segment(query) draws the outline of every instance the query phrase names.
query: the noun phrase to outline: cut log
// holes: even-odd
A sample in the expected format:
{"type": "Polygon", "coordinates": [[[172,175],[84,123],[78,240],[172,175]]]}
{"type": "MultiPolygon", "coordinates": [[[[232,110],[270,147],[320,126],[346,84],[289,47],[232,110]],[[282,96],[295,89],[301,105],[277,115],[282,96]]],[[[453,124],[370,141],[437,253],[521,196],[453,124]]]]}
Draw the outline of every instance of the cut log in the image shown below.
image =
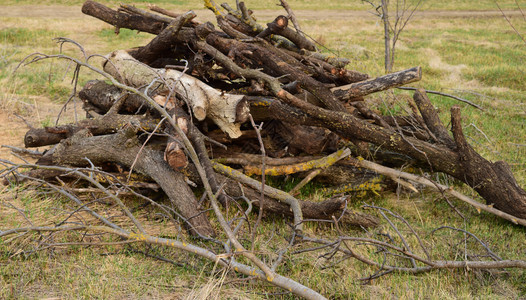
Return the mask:
{"type": "Polygon", "coordinates": [[[162,22],[155,19],[139,15],[135,15],[127,13],[116,11],[94,1],[88,0],[83,3],[82,10],[83,13],[97,18],[116,27],[117,29],[122,28],[136,29],[137,30],[154,34],[158,34],[168,25],[166,22],[162,22]]]}
{"type": "Polygon", "coordinates": [[[127,97],[118,112],[124,114],[134,114],[143,113],[147,108],[154,116],[156,113],[144,99],[138,95],[123,93],[121,89],[104,81],[98,80],[91,80],[85,84],[81,91],[79,91],[78,96],[83,102],[83,108],[88,114],[93,111],[97,114],[102,115],[106,114],[117,101],[122,97],[127,97]]]}
{"type": "Polygon", "coordinates": [[[71,124],[54,127],[38,128],[33,128],[27,131],[24,139],[25,147],[38,147],[56,144],[62,140],[70,137],[82,130],[89,130],[91,135],[100,135],[113,133],[125,126],[137,127],[149,131],[153,131],[160,120],[148,115],[129,115],[111,114],[101,118],[91,119],[86,119],[81,121],[76,125],[71,124]]]}
{"type": "MultiPolygon", "coordinates": [[[[170,167],[176,171],[180,171],[181,170],[188,165],[188,160],[185,153],[183,145],[182,139],[172,127],[168,127],[168,132],[169,136],[168,140],[164,154],[164,158],[170,167]]],[[[187,115],[178,113],[180,110],[174,108],[173,118],[178,126],[182,130],[184,134],[188,133],[190,125],[190,121],[187,115]]]]}
{"type": "Polygon", "coordinates": [[[280,35],[288,39],[294,43],[299,49],[305,49],[311,51],[317,50],[314,43],[303,36],[297,32],[288,27],[288,18],[285,16],[279,16],[272,22],[267,24],[267,28],[258,34],[257,36],[262,38],[274,34],[280,35]]]}
{"type": "Polygon", "coordinates": [[[176,70],[170,69],[154,69],[138,62],[129,54],[125,51],[119,49],[108,56],[111,63],[105,62],[104,66],[104,70],[122,82],[137,87],[152,85],[151,90],[156,89],[157,93],[172,94],[171,88],[180,97],[185,100],[192,110],[194,116],[199,120],[204,120],[206,116],[213,121],[226,133],[232,138],[236,138],[241,135],[240,124],[247,120],[248,116],[248,105],[245,100],[245,96],[228,94],[220,92],[199,80],[176,70]]]}
{"type": "Polygon", "coordinates": [[[377,92],[382,91],[404,85],[413,82],[421,80],[422,76],[422,72],[420,67],[415,67],[413,68],[389,74],[372,79],[333,88],[330,90],[341,100],[348,100],[352,98],[360,97],[377,92]]]}

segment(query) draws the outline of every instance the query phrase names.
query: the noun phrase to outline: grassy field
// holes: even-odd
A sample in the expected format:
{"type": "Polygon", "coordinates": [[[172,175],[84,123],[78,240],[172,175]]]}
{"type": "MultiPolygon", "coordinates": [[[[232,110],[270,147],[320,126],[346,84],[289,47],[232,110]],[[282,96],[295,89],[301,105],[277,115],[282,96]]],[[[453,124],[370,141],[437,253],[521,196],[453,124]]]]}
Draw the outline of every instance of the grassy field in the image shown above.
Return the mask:
{"type": "MultiPolygon", "coordinates": [[[[443,10],[452,11],[459,10],[470,11],[493,10],[497,9],[494,0],[481,0],[476,2],[476,4],[469,0],[442,1],[434,0],[428,0],[422,1],[424,10],[443,10]]],[[[288,2],[291,7],[297,7],[297,10],[317,10],[322,9],[339,10],[343,9],[356,10],[367,10],[372,6],[368,3],[360,0],[348,1],[335,1],[323,2],[312,0],[292,0],[288,2]]],[[[139,6],[151,3],[165,6],[166,7],[184,9],[196,9],[203,8],[203,5],[189,0],[178,0],[174,1],[164,0],[153,0],[149,1],[146,0],[142,1],[125,2],[127,3],[133,3],[139,6]]],[[[261,0],[259,1],[244,1],[250,4],[250,8],[259,10],[266,9],[275,9],[278,2],[270,0],[261,0]]],[[[73,6],[82,4],[84,1],[74,0],[43,0],[38,2],[39,5],[64,5],[73,6]]],[[[502,9],[517,9],[517,0],[502,0],[497,2],[502,9]]],[[[34,5],[35,2],[28,0],[3,0],[2,5],[34,5]]],[[[98,2],[111,5],[112,1],[103,0],[98,2]]],[[[408,3],[415,3],[418,1],[405,1],[408,3]]],[[[380,1],[370,1],[377,4],[380,1]]],[[[520,5],[521,1],[518,1],[520,5]]]]}
{"type": "MultiPolygon", "coordinates": [[[[502,16],[493,1],[470,1],[425,1],[422,10],[407,26],[398,43],[395,71],[421,65],[424,79],[413,86],[459,95],[484,107],[484,112],[449,98],[431,96],[445,123],[449,123],[449,108],[453,105],[461,105],[465,133],[476,150],[491,161],[504,160],[509,163],[520,185],[526,188],[526,45],[502,16]]],[[[293,298],[279,290],[248,279],[227,274],[213,264],[183,253],[138,245],[86,246],[63,246],[25,255],[16,252],[17,246],[0,239],[0,299],[31,299],[35,298],[170,299],[242,299],[293,298]],[[168,257],[173,263],[157,260],[151,256],[168,257]]],[[[80,14],[81,1],[58,0],[41,2],[5,0],[0,8],[0,116],[1,144],[22,146],[26,125],[14,115],[22,116],[35,127],[54,124],[56,115],[71,91],[71,70],[67,63],[49,61],[22,67],[13,75],[13,70],[24,57],[33,52],[58,53],[59,49],[52,39],[59,36],[68,37],[82,44],[88,52],[105,54],[113,50],[143,45],[153,36],[122,29],[120,36],[115,36],[111,27],[100,21],[80,14]]],[[[514,299],[526,297],[526,271],[516,270],[484,272],[471,270],[437,271],[420,275],[390,274],[365,284],[358,279],[373,274],[376,270],[349,258],[334,266],[320,256],[323,250],[306,254],[288,255],[278,271],[334,299],[406,298],[510,298],[514,299]]],[[[436,259],[463,259],[463,249],[468,249],[472,259],[484,251],[471,240],[464,242],[463,235],[451,231],[429,232],[443,224],[464,229],[476,235],[504,259],[526,259],[526,230],[452,200],[466,218],[459,217],[439,195],[425,191],[421,194],[395,194],[386,192],[379,195],[353,196],[351,208],[357,209],[365,202],[388,208],[407,219],[425,240],[425,244],[436,259]]],[[[288,2],[295,9],[305,32],[327,47],[325,51],[352,59],[349,67],[376,76],[383,74],[383,44],[381,22],[367,11],[370,7],[360,1],[330,1],[297,0],[288,2]]],[[[42,196],[27,188],[4,187],[0,196],[0,230],[30,224],[51,225],[70,209],[66,200],[42,196]],[[23,210],[29,216],[28,221],[13,207],[23,210]]],[[[268,218],[260,228],[256,244],[260,255],[270,257],[286,245],[287,227],[282,219],[268,218]]],[[[282,13],[272,1],[247,1],[262,24],[282,13]]],[[[510,20],[520,33],[526,36],[526,19],[516,10],[517,3],[526,10],[526,1],[498,1],[502,9],[516,9],[510,20]]],[[[172,235],[152,211],[146,209],[137,214],[139,219],[146,223],[148,230],[163,235],[172,235]]],[[[384,110],[412,94],[396,90],[397,100],[389,93],[373,95],[367,100],[384,110]]],[[[149,1],[177,11],[202,8],[202,4],[189,1],[149,1]]],[[[306,234],[314,236],[336,237],[335,229],[327,225],[307,224],[306,234]]],[[[379,237],[374,233],[393,233],[385,221],[371,232],[349,228],[345,229],[347,235],[379,237]]],[[[101,206],[100,210],[116,219],[122,218],[118,210],[101,206]]],[[[112,242],[112,237],[92,236],[87,240],[98,242],[112,242]]],[[[197,10],[200,20],[212,20],[212,13],[197,10]]],[[[97,77],[89,73],[82,73],[80,85],[97,77]]],[[[17,159],[1,148],[0,159],[17,159]]],[[[62,121],[73,120],[74,110],[70,108],[62,121]]],[[[470,196],[477,198],[473,190],[457,187],[470,196]]],[[[131,208],[141,204],[133,199],[126,199],[131,208]]],[[[79,55],[71,46],[64,49],[67,54],[79,55]]],[[[144,8],[147,2],[137,1],[144,8]]],[[[413,247],[418,242],[410,238],[413,247]]]]}

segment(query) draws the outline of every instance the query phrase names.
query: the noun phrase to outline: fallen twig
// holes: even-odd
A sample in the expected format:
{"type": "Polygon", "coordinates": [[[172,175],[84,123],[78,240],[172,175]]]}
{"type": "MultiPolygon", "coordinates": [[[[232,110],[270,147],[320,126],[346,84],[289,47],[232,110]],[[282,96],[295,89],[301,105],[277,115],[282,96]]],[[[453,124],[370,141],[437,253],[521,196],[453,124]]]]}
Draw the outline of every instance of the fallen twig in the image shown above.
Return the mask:
{"type": "MultiPolygon", "coordinates": [[[[460,97],[449,94],[436,91],[429,90],[425,90],[426,93],[434,94],[442,96],[451,98],[468,104],[480,110],[484,111],[485,109],[478,105],[470,101],[460,97]]],[[[415,91],[419,89],[418,88],[410,87],[397,87],[397,89],[406,90],[411,90],[415,91]]]]}
{"type": "Polygon", "coordinates": [[[486,205],[476,201],[454,190],[450,187],[436,183],[424,177],[416,175],[386,167],[364,159],[348,158],[356,166],[366,168],[387,176],[397,177],[416,182],[440,191],[442,193],[447,193],[468,204],[476,208],[479,213],[482,210],[490,213],[510,221],[515,224],[526,226],[526,220],[511,215],[495,208],[491,205],[486,205]]]}

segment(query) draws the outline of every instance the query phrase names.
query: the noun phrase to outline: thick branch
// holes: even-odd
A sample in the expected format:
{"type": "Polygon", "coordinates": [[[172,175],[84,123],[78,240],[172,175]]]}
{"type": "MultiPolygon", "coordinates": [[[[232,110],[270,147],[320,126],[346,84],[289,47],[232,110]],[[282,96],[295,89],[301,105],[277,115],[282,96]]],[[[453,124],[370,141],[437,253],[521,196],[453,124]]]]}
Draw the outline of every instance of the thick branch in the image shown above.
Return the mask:
{"type": "Polygon", "coordinates": [[[94,164],[99,164],[107,162],[115,162],[130,167],[136,159],[135,170],[147,175],[155,180],[169,197],[173,204],[192,225],[191,232],[197,231],[202,235],[209,236],[214,234],[213,230],[207,219],[206,215],[200,213],[195,196],[186,183],[182,174],[174,171],[165,163],[162,152],[151,149],[147,146],[140,150],[140,145],[133,130],[110,135],[98,136],[76,136],[60,144],[56,149],[53,155],[53,163],[59,165],[68,165],[83,166],[88,163],[87,158],[94,164]]]}
{"type": "Polygon", "coordinates": [[[66,125],[53,127],[39,128],[33,128],[27,131],[24,139],[25,147],[38,147],[55,144],[66,138],[70,137],[81,130],[87,129],[93,135],[99,135],[111,133],[116,131],[124,126],[129,125],[148,131],[152,131],[160,121],[149,115],[130,115],[111,114],[95,119],[86,119],[78,122],[78,125],[66,125]]]}
{"type": "Polygon", "coordinates": [[[363,96],[377,92],[393,88],[417,81],[421,80],[422,76],[422,72],[420,67],[415,67],[413,68],[389,74],[372,79],[333,88],[330,90],[341,100],[349,100],[349,99],[363,96]]]}
{"type": "Polygon", "coordinates": [[[427,96],[425,90],[419,89],[415,91],[413,98],[426,124],[429,129],[438,139],[442,143],[453,149],[455,146],[453,139],[449,135],[447,131],[439,117],[437,112],[427,96]]]}
{"type": "Polygon", "coordinates": [[[458,165],[463,171],[465,177],[464,181],[474,189],[486,200],[489,205],[495,205],[496,208],[519,218],[526,219],[526,192],[519,186],[512,173],[508,165],[503,161],[498,161],[494,163],[488,161],[482,157],[469,145],[465,139],[462,129],[460,113],[460,108],[456,106],[451,109],[451,119],[453,135],[456,143],[459,155],[458,165]]]}
{"type": "Polygon", "coordinates": [[[136,87],[153,85],[152,89],[158,87],[157,93],[163,93],[170,94],[172,88],[179,96],[186,100],[189,105],[192,109],[194,116],[199,120],[203,120],[208,117],[212,120],[225,132],[232,138],[236,138],[241,135],[240,124],[246,120],[248,115],[248,105],[244,99],[244,95],[233,95],[220,92],[199,80],[184,73],[171,69],[154,69],[141,64],[135,60],[125,51],[121,50],[112,53],[110,57],[111,63],[105,63],[104,70],[111,74],[117,78],[121,77],[121,81],[136,87]]]}
{"type": "Polygon", "coordinates": [[[196,15],[193,11],[189,11],[173,20],[169,25],[145,46],[141,47],[135,51],[132,55],[134,58],[146,64],[150,64],[158,58],[159,54],[171,48],[177,40],[176,37],[179,31],[184,24],[188,22],[192,19],[196,17],[196,15]]]}
{"type": "Polygon", "coordinates": [[[314,43],[309,40],[302,35],[288,27],[288,20],[286,16],[279,16],[271,23],[267,23],[267,27],[265,30],[258,34],[258,37],[265,37],[269,35],[274,34],[280,35],[288,39],[294,43],[298,48],[307,50],[312,51],[316,50],[314,43]]]}
{"type": "Polygon", "coordinates": [[[167,25],[167,23],[143,16],[126,13],[113,10],[101,4],[91,0],[86,0],[81,8],[83,13],[97,18],[118,28],[126,28],[133,29],[154,34],[160,33],[167,25]]]}

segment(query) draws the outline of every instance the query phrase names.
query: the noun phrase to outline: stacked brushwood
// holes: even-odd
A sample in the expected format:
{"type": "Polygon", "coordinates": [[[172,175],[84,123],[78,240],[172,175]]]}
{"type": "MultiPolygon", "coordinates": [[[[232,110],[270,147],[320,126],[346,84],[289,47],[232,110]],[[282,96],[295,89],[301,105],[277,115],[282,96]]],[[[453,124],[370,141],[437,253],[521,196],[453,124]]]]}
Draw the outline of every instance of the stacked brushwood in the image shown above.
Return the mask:
{"type": "MultiPolygon", "coordinates": [[[[332,192],[336,194],[350,190],[379,188],[379,179],[371,172],[357,167],[355,157],[364,157],[392,167],[409,163],[433,172],[445,173],[471,186],[490,205],[518,218],[526,218],[526,192],[519,187],[505,162],[488,162],[471,148],[463,136],[459,107],[451,108],[451,136],[423,90],[416,90],[410,104],[414,111],[407,115],[384,115],[368,106],[362,97],[420,80],[422,75],[420,66],[371,79],[368,74],[344,68],[350,60],[324,54],[300,31],[288,26],[288,17],[279,16],[265,27],[257,23],[252,12],[240,1],[236,10],[225,4],[218,8],[213,2],[205,2],[217,17],[218,29],[210,23],[198,23],[194,12],[176,15],[155,6],[151,7],[157,14],[126,5],[114,10],[96,2],[89,0],[83,4],[82,12],[119,28],[127,28],[156,35],[147,45],[131,49],[114,51],[104,59],[103,69],[114,81],[89,81],[78,94],[88,118],[74,124],[29,130],[24,138],[26,147],[55,146],[38,160],[38,164],[83,167],[92,164],[107,171],[126,176],[132,171],[143,176],[135,179],[137,189],[161,189],[187,222],[190,233],[206,236],[215,235],[205,211],[207,204],[197,200],[193,189],[195,185],[209,185],[222,205],[228,205],[233,197],[246,196],[267,214],[274,213],[292,217],[297,226],[304,219],[329,219],[342,216],[341,222],[365,226],[375,225],[376,218],[347,209],[348,197],[336,196],[320,202],[301,201],[286,193],[261,184],[265,175],[300,176],[306,182],[312,178],[333,185],[332,192]],[[199,173],[201,163],[206,175],[199,173]],[[197,156],[193,157],[189,141],[197,156]]],[[[63,180],[71,175],[49,170],[34,170],[32,176],[51,180],[59,174],[63,180]]]]}

